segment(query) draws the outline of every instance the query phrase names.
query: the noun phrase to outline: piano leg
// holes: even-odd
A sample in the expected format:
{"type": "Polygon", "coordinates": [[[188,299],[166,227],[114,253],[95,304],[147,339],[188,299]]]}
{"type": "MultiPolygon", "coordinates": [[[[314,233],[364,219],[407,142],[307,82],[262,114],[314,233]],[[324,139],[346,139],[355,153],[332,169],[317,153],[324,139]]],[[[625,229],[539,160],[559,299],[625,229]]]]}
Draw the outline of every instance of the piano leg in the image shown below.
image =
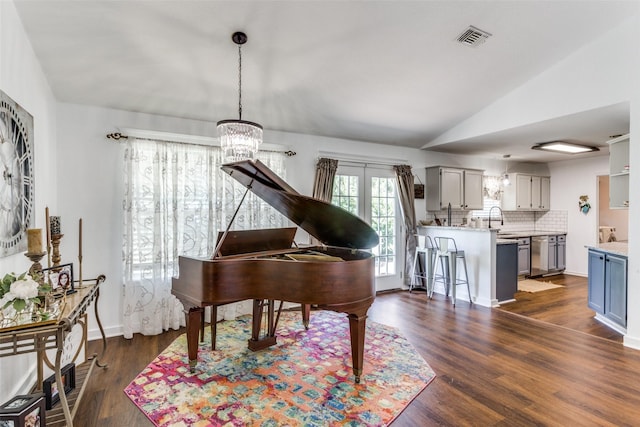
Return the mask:
{"type": "Polygon", "coordinates": [[[198,344],[198,340],[201,327],[201,322],[203,317],[204,309],[203,307],[191,307],[186,316],[188,356],[190,369],[191,374],[195,372],[195,368],[197,364],[198,344]]]}
{"type": "Polygon", "coordinates": [[[355,378],[355,383],[360,383],[360,378],[363,371],[363,366],[364,346],[366,329],[367,309],[354,313],[349,313],[348,317],[349,321],[351,342],[352,357],[352,361],[355,378]]]}
{"type": "Polygon", "coordinates": [[[302,304],[302,314],[303,324],[305,328],[305,330],[309,330],[310,316],[310,311],[311,305],[309,304],[302,304]]]}
{"type": "Polygon", "coordinates": [[[212,350],[216,350],[216,346],[217,326],[217,305],[213,305],[211,311],[211,340],[212,350]]]}

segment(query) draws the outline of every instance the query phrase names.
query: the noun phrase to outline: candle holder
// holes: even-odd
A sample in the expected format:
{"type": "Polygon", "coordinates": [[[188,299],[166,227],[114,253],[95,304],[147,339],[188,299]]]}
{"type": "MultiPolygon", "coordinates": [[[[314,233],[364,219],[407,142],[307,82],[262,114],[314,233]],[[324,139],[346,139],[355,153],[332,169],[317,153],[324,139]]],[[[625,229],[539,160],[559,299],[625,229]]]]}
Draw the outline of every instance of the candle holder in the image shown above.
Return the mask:
{"type": "Polygon", "coordinates": [[[29,274],[41,287],[44,283],[42,271],[42,266],[40,263],[40,261],[47,252],[36,253],[32,253],[28,252],[23,254],[32,261],[32,265],[29,270],[29,274]]]}
{"type": "Polygon", "coordinates": [[[52,259],[53,267],[57,267],[60,263],[61,258],[59,250],[60,240],[65,235],[61,234],[52,234],[51,236],[52,252],[52,259]]]}

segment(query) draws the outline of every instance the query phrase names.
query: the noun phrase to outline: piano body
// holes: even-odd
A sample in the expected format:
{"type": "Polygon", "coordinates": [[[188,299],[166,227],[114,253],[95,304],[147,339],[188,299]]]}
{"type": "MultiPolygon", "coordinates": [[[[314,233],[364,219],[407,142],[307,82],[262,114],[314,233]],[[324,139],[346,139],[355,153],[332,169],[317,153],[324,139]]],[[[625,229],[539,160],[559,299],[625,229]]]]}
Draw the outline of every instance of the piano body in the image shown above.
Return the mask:
{"type": "Polygon", "coordinates": [[[367,312],[375,297],[374,259],[372,253],[360,249],[370,249],[378,244],[378,236],[370,226],[357,217],[336,206],[298,193],[259,161],[248,160],[223,165],[223,169],[238,181],[321,242],[320,246],[296,247],[293,241],[296,231],[295,227],[259,230],[229,231],[230,225],[224,233],[220,233],[213,258],[207,259],[179,256],[179,276],[172,279],[172,293],[185,304],[189,364],[193,373],[197,364],[198,336],[204,332],[204,307],[212,306],[212,345],[215,350],[215,323],[217,306],[249,299],[254,300],[252,334],[248,344],[250,349],[259,350],[275,344],[277,324],[283,301],[301,304],[304,326],[308,328],[311,304],[323,309],[346,313],[350,328],[352,359],[355,381],[359,382],[363,367],[363,354],[367,312]],[[266,336],[260,337],[263,314],[266,319],[266,336]],[[276,311],[275,301],[281,301],[276,311]]]}

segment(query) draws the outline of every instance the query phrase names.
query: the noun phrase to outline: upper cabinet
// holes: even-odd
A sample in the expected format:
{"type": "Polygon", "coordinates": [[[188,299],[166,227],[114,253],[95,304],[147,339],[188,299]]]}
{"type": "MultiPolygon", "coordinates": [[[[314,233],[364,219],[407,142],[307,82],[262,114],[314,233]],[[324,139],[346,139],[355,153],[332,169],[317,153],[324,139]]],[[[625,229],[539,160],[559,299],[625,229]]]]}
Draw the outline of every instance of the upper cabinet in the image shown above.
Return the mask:
{"type": "Polygon", "coordinates": [[[550,178],[546,176],[538,176],[526,174],[515,174],[514,184],[505,187],[502,199],[502,209],[507,210],[546,211],[550,209],[550,178]]]}
{"type": "Polygon", "coordinates": [[[447,208],[450,202],[452,209],[465,210],[483,209],[482,180],[483,174],[482,170],[465,169],[436,166],[426,168],[426,209],[429,211],[438,211],[447,208]]]}
{"type": "Polygon", "coordinates": [[[629,135],[627,134],[608,141],[610,154],[609,160],[610,192],[610,197],[609,204],[611,209],[627,209],[629,204],[629,135]]]}

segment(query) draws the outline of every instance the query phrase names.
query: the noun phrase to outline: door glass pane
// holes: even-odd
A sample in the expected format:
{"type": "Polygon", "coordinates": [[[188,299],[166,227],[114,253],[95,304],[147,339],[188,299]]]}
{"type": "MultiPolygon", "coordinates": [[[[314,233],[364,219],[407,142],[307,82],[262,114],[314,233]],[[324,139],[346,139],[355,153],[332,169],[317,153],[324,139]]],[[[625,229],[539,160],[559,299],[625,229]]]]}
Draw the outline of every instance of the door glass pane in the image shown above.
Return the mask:
{"type": "Polygon", "coordinates": [[[359,215],[358,208],[358,187],[359,183],[358,176],[336,175],[334,182],[334,185],[332,199],[331,203],[344,209],[357,216],[359,215]]]}
{"type": "Polygon", "coordinates": [[[371,177],[371,225],[378,234],[380,239],[380,244],[372,250],[375,256],[376,276],[392,275],[396,274],[395,245],[396,238],[395,233],[396,228],[395,195],[395,183],[393,178],[371,177]]]}

